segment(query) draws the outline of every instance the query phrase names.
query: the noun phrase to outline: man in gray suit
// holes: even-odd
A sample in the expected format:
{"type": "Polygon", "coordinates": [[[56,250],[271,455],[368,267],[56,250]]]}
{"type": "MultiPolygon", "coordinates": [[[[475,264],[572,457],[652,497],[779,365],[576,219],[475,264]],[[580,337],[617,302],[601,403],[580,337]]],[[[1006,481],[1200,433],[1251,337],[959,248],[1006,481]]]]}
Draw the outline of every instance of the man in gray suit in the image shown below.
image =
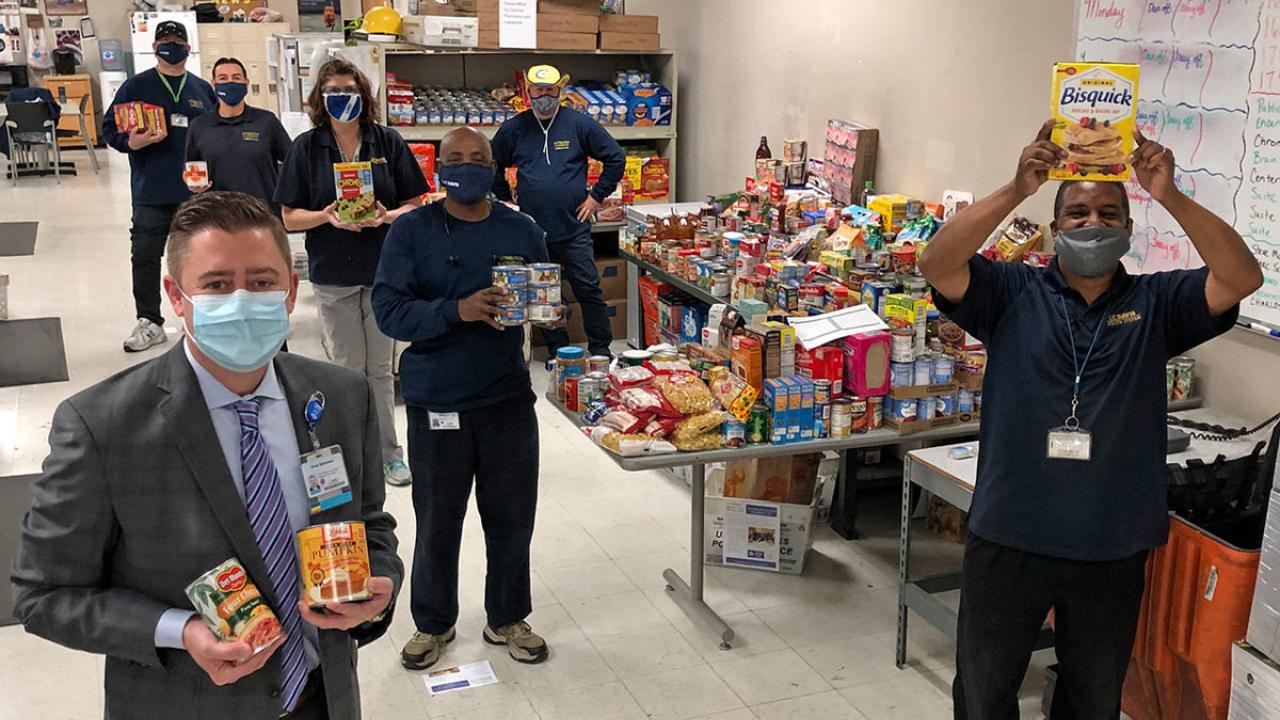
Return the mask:
{"type": "Polygon", "coordinates": [[[72,648],[107,655],[105,713],[111,719],[226,717],[250,719],[346,720],[360,717],[355,648],[384,634],[403,575],[392,517],[383,511],[384,491],[376,405],[366,379],[348,370],[279,351],[297,295],[298,276],[292,272],[284,229],[261,202],[240,193],[206,193],[193,198],[177,211],[168,242],[166,292],[188,335],[173,351],[107,379],[61,403],[55,413],[42,477],[36,481],[13,577],[16,614],[29,632],[72,648]],[[310,524],[356,520],[365,522],[371,560],[370,600],[313,610],[302,599],[293,533],[310,524]],[[221,642],[195,613],[183,590],[191,581],[232,556],[238,558],[285,628],[286,640],[254,656],[247,642],[221,642]],[[351,501],[313,513],[299,455],[316,447],[340,446],[351,501]],[[312,429],[303,415],[312,398],[327,406],[312,429]]]}

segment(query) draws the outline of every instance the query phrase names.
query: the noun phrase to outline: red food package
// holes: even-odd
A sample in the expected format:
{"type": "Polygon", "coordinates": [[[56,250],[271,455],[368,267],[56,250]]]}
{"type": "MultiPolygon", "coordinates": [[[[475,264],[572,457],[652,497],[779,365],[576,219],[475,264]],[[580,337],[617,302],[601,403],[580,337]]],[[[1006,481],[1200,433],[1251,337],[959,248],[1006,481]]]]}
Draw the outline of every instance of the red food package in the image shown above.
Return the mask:
{"type": "Polygon", "coordinates": [[[684,416],[661,394],[649,387],[622,389],[619,394],[623,405],[629,410],[635,413],[650,413],[662,416],[679,418],[684,416]]]}
{"type": "Polygon", "coordinates": [[[672,361],[654,361],[650,360],[645,362],[645,367],[652,371],[657,376],[669,376],[678,372],[690,373],[694,372],[692,368],[687,361],[682,360],[672,361]]]}
{"type": "Polygon", "coordinates": [[[652,413],[642,413],[638,414],[622,409],[618,409],[608,412],[601,420],[600,425],[617,431],[626,434],[640,433],[648,424],[653,417],[652,413]]]}
{"type": "Polygon", "coordinates": [[[657,417],[647,425],[644,432],[652,437],[665,438],[679,426],[683,422],[683,418],[679,417],[657,417]]]}
{"type": "Polygon", "coordinates": [[[654,378],[654,374],[646,368],[638,366],[620,366],[611,370],[609,374],[611,386],[621,389],[644,386],[650,384],[654,378]]]}

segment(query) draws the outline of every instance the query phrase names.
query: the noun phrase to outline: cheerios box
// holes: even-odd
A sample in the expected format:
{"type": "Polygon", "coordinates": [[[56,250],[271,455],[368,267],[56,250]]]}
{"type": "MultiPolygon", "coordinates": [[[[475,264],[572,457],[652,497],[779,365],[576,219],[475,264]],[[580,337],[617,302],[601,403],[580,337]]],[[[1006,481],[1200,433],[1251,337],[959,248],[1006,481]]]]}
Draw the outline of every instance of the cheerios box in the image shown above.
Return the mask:
{"type": "Polygon", "coordinates": [[[1133,150],[1139,87],[1139,66],[1131,64],[1083,63],[1057,63],[1054,68],[1052,110],[1055,123],[1051,138],[1053,142],[1067,150],[1067,159],[1049,172],[1049,180],[1127,181],[1130,176],[1129,156],[1133,150]]]}

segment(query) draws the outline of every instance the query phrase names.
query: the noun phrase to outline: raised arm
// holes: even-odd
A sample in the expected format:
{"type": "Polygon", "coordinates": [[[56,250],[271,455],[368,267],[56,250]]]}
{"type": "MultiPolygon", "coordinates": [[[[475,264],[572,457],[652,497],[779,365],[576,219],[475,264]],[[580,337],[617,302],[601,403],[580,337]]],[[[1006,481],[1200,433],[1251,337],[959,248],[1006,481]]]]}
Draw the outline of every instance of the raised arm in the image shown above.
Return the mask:
{"type": "Polygon", "coordinates": [[[1258,262],[1238,232],[1222,219],[1177,189],[1174,181],[1176,166],[1172,151],[1144,137],[1139,130],[1136,136],[1137,146],[1131,160],[1138,181],[1147,192],[1168,211],[1184,230],[1209,270],[1205,286],[1205,295],[1210,313],[1216,317],[1226,312],[1263,285],[1263,275],[1258,262]]]}
{"type": "Polygon", "coordinates": [[[990,235],[1011,212],[1026,199],[1036,193],[1047,180],[1049,169],[1065,156],[1065,150],[1049,141],[1054,122],[1050,120],[1043,124],[1032,143],[1022,150],[1014,180],[959,213],[946,223],[929,243],[920,260],[920,269],[933,287],[954,304],[959,304],[964,300],[970,281],[970,260],[990,235]]]}

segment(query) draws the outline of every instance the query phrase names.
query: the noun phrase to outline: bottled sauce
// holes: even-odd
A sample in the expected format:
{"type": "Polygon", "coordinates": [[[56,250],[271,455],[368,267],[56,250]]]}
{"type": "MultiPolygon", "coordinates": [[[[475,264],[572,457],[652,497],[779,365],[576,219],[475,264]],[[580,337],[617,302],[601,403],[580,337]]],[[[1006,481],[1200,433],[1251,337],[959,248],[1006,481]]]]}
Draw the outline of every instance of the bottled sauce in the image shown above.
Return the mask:
{"type": "Polygon", "coordinates": [[[765,159],[771,159],[772,155],[767,142],[767,136],[762,136],[759,147],[757,149],[755,158],[758,160],[765,159]]]}
{"type": "Polygon", "coordinates": [[[867,207],[871,198],[877,194],[874,188],[873,181],[866,180],[860,198],[860,205],[863,207],[867,207]]]}

